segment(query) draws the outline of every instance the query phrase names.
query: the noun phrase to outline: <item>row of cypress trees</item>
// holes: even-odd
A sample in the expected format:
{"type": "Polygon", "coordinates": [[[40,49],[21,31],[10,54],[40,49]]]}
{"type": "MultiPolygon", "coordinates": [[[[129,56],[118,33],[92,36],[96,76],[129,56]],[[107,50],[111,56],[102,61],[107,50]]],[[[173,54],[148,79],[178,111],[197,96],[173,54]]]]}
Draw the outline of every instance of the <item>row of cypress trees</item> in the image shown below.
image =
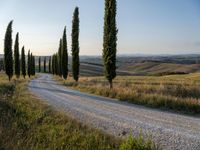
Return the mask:
{"type": "MultiPolygon", "coordinates": [[[[64,29],[62,38],[60,40],[59,45],[58,52],[52,56],[52,62],[51,60],[49,61],[53,64],[51,66],[49,63],[49,67],[52,68],[52,73],[61,77],[65,79],[67,79],[69,71],[68,70],[68,54],[67,41],[66,26],[64,29]]],[[[72,74],[75,81],[77,82],[79,78],[79,39],[79,9],[77,6],[74,11],[73,19],[72,24],[72,63],[72,74]]]]}
{"type": "MultiPolygon", "coordinates": [[[[4,45],[4,65],[5,71],[9,79],[9,82],[12,78],[14,73],[18,79],[19,78],[21,74],[25,79],[26,73],[26,61],[25,50],[24,46],[22,47],[21,54],[21,58],[20,60],[19,45],[19,33],[16,34],[16,37],[14,47],[14,62],[13,59],[12,40],[12,27],[13,21],[12,21],[8,24],[7,29],[5,34],[4,45]],[[13,68],[14,66],[14,70],[13,68]]],[[[35,75],[35,58],[32,54],[31,52],[31,55],[29,50],[28,57],[28,64],[27,68],[29,77],[32,75],[35,75]]]]}
{"type": "MultiPolygon", "coordinates": [[[[103,57],[104,70],[104,74],[108,81],[111,89],[113,88],[113,80],[116,76],[116,64],[117,42],[117,35],[118,31],[116,23],[117,4],[117,0],[105,0],[104,21],[104,26],[103,47],[103,54],[102,59],[103,57]]],[[[80,8],[76,7],[73,15],[72,28],[72,75],[75,81],[78,81],[79,75],[79,68],[80,64],[79,59],[79,9],[80,8]]],[[[67,50],[64,48],[67,48],[66,43],[66,26],[65,28],[62,40],[60,40],[60,44],[58,52],[52,56],[52,73],[58,75],[59,75],[65,79],[68,77],[65,73],[68,73],[68,65],[67,67],[68,61],[68,56],[65,50],[67,50]],[[65,72],[62,71],[67,71],[65,72]]]]}
{"type": "Polygon", "coordinates": [[[52,56],[52,62],[49,61],[49,63],[52,63],[52,73],[61,76],[59,77],[64,77],[62,78],[67,79],[68,75],[68,56],[67,41],[66,28],[65,26],[63,33],[62,39],[60,39],[59,45],[58,52],[52,56]]]}
{"type": "Polygon", "coordinates": [[[30,51],[29,49],[28,54],[28,63],[27,61],[28,65],[27,68],[28,66],[28,73],[29,79],[30,77],[35,75],[35,56],[33,56],[33,55],[30,51]]]}
{"type": "MultiPolygon", "coordinates": [[[[116,76],[116,63],[117,41],[117,32],[118,32],[116,24],[116,18],[117,4],[116,0],[105,0],[104,28],[103,47],[103,54],[104,72],[105,76],[109,82],[111,89],[113,86],[113,80],[116,76]]],[[[58,52],[51,57],[53,58],[49,60],[49,72],[58,75],[66,80],[68,76],[68,56],[67,43],[66,28],[65,26],[62,38],[60,40],[58,52]]],[[[71,33],[72,41],[72,75],[75,81],[78,81],[79,77],[79,68],[80,64],[79,59],[79,9],[77,6],[74,11],[72,25],[72,35],[71,33]]],[[[5,36],[4,47],[4,60],[5,70],[10,80],[13,75],[13,64],[12,41],[12,20],[8,26],[5,36]]],[[[15,74],[18,78],[20,75],[20,70],[19,47],[19,35],[17,32],[14,49],[15,65],[15,74]]],[[[29,51],[28,58],[28,72],[29,78],[31,75],[35,75],[35,58],[29,51]]],[[[24,47],[22,48],[21,63],[21,67],[22,73],[25,78],[26,72],[25,68],[26,64],[24,52],[24,47]]],[[[39,59],[39,73],[41,70],[41,59],[39,59]]],[[[44,72],[46,72],[46,57],[44,63],[44,72]]]]}

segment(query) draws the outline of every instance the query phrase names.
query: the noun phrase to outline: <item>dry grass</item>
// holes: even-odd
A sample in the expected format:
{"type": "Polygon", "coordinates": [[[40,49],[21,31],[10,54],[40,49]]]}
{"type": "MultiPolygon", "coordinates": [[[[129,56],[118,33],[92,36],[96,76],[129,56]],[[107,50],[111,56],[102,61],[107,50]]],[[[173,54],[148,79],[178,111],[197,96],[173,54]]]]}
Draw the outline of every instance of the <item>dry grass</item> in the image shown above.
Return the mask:
{"type": "Polygon", "coordinates": [[[108,87],[108,84],[104,77],[84,77],[80,78],[79,84],[75,83],[70,77],[66,82],[62,80],[57,77],[54,78],[61,81],[67,86],[86,92],[99,95],[118,99],[124,101],[128,101],[133,103],[138,104],[165,109],[186,113],[193,114],[200,114],[200,73],[193,73],[195,74],[181,75],[174,75],[158,77],[154,76],[138,76],[126,77],[118,76],[114,81],[114,89],[110,90],[108,87]]]}
{"type": "Polygon", "coordinates": [[[158,62],[144,61],[146,62],[131,63],[125,64],[121,64],[120,69],[127,70],[139,75],[157,75],[165,73],[177,73],[175,72],[193,73],[198,72],[200,69],[200,65],[198,64],[182,64],[170,63],[158,62]]]}

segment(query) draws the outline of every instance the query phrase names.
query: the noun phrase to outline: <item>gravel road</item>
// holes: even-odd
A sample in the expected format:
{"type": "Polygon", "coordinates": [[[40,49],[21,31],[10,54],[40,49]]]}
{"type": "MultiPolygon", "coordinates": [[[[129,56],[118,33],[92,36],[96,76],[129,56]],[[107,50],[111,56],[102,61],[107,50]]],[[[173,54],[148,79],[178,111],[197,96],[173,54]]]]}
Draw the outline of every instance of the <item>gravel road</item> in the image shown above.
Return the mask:
{"type": "Polygon", "coordinates": [[[67,88],[59,84],[53,80],[51,75],[45,74],[40,74],[39,78],[32,80],[29,84],[29,90],[34,94],[40,98],[43,99],[55,108],[64,111],[76,119],[83,123],[96,128],[101,129],[106,132],[117,136],[126,136],[131,133],[138,135],[142,131],[144,135],[151,135],[154,141],[158,144],[165,150],[200,150],[200,118],[193,117],[166,112],[135,105],[111,99],[93,95],[87,94],[73,90],[67,88]]]}

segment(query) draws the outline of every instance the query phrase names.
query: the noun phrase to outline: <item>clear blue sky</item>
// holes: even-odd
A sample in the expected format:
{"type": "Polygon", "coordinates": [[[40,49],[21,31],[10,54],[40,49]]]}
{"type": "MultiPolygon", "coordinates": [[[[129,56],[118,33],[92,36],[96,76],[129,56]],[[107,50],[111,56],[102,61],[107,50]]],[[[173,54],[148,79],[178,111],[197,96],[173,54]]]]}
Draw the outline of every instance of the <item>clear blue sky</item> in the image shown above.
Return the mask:
{"type": "MultiPolygon", "coordinates": [[[[36,55],[47,55],[52,54],[57,51],[59,43],[59,39],[62,35],[63,29],[65,25],[67,26],[68,48],[71,54],[71,24],[73,11],[76,5],[80,7],[80,47],[81,55],[102,55],[103,29],[104,0],[0,0],[0,53],[3,53],[3,41],[6,28],[9,21],[13,19],[14,20],[13,29],[13,39],[15,39],[15,35],[17,31],[20,32],[20,46],[25,45],[26,50],[30,49],[36,55]]],[[[117,24],[119,29],[118,40],[118,54],[172,54],[195,53],[200,53],[200,0],[118,0],[117,24]]]]}

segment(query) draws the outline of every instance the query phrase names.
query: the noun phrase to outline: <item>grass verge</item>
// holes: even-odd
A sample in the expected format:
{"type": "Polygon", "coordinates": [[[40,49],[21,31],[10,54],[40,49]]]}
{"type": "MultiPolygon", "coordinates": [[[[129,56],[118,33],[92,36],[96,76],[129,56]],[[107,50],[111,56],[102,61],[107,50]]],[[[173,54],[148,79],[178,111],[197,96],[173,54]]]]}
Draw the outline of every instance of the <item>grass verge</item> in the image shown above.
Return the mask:
{"type": "Polygon", "coordinates": [[[157,149],[155,144],[143,141],[141,142],[140,138],[135,138],[131,137],[124,141],[107,134],[100,131],[83,125],[60,112],[55,111],[49,106],[43,103],[36,98],[28,92],[27,87],[28,80],[13,80],[12,82],[8,82],[4,75],[0,75],[0,131],[0,149],[56,149],[78,149],[91,150],[95,149],[99,150],[116,149],[120,149],[124,150],[124,148],[129,147],[127,150],[137,148],[137,150],[145,150],[157,149]]]}
{"type": "Polygon", "coordinates": [[[71,77],[65,81],[58,77],[54,77],[57,81],[64,83],[64,85],[80,91],[86,92],[102,96],[118,99],[122,101],[127,101],[136,104],[144,105],[149,107],[160,108],[162,109],[199,116],[200,114],[200,73],[194,73],[196,74],[180,75],[174,75],[158,77],[154,76],[140,76],[126,77],[118,76],[114,81],[114,87],[111,91],[109,88],[108,83],[103,77],[84,77],[80,78],[80,80],[78,84],[74,82],[71,77]]]}

